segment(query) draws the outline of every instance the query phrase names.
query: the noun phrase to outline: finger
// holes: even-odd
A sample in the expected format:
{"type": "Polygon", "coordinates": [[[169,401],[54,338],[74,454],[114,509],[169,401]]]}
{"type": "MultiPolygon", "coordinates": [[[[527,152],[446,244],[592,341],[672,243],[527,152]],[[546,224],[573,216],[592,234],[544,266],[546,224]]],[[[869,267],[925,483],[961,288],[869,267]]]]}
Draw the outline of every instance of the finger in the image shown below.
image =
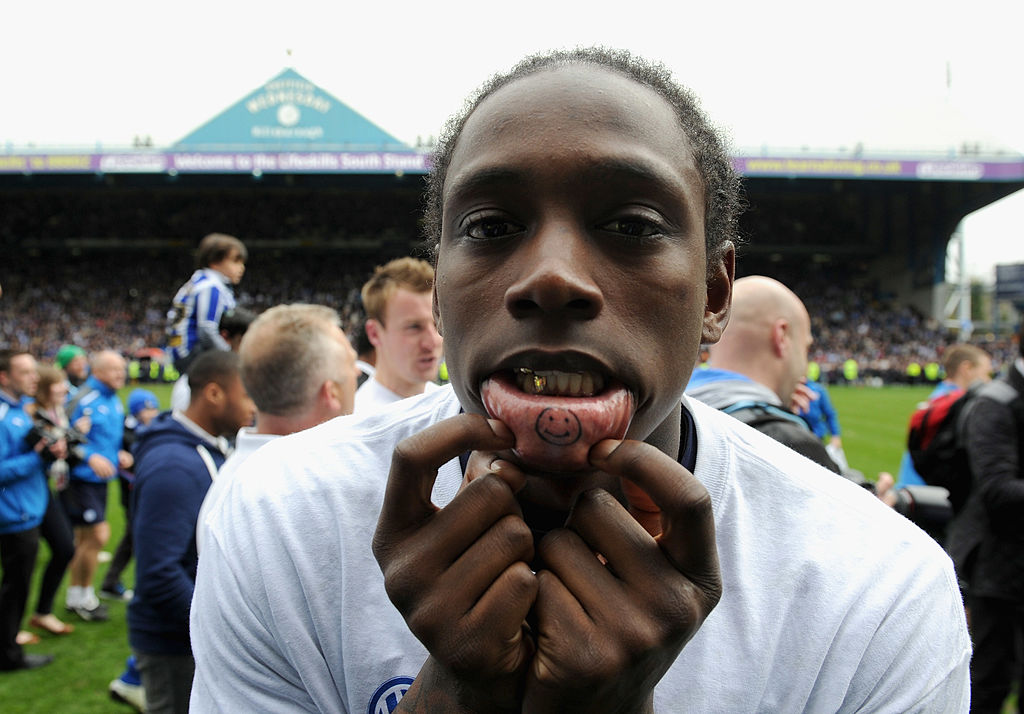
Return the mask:
{"type": "Polygon", "coordinates": [[[630,515],[652,536],[658,536],[661,532],[661,510],[649,495],[634,482],[626,478],[621,478],[620,482],[630,515]]]}
{"type": "Polygon", "coordinates": [[[656,539],[625,511],[621,503],[609,493],[601,489],[591,489],[579,495],[565,524],[579,539],[578,547],[568,538],[554,546],[545,539],[540,549],[542,562],[556,572],[589,611],[602,612],[611,590],[621,585],[629,586],[652,578],[664,583],[678,574],[675,562],[666,556],[656,539]],[[602,583],[597,593],[590,581],[602,583]]]}
{"type": "Polygon", "coordinates": [[[436,510],[429,498],[439,467],[466,451],[482,449],[495,451],[512,447],[515,439],[507,426],[495,420],[488,420],[479,415],[461,414],[436,424],[401,441],[394,449],[384,500],[377,528],[401,529],[420,522],[436,510]]]}
{"type": "Polygon", "coordinates": [[[795,412],[801,410],[805,411],[809,409],[811,403],[819,398],[819,394],[804,383],[800,383],[795,388],[791,398],[791,410],[795,412]]]}
{"type": "MultiPolygon", "coordinates": [[[[594,543],[578,532],[571,516],[569,527],[554,530],[546,534],[538,546],[538,555],[545,568],[556,576],[581,604],[583,608],[601,608],[605,602],[616,599],[613,592],[620,587],[616,577],[596,554],[600,551],[594,543]]],[[[647,542],[647,546],[650,551],[658,552],[658,548],[647,534],[625,514],[621,506],[616,501],[615,506],[623,520],[628,522],[647,542]]],[[[612,530],[607,521],[602,524],[605,531],[612,530]]],[[[608,493],[600,490],[611,501],[615,501],[608,493]]],[[[659,558],[664,564],[664,558],[658,553],[659,558]]]]}
{"type": "Polygon", "coordinates": [[[452,563],[500,524],[505,517],[512,516],[512,521],[521,527],[521,533],[513,533],[509,536],[516,545],[505,546],[508,552],[493,553],[504,566],[516,559],[530,560],[532,553],[532,538],[529,530],[522,518],[521,510],[514,493],[504,481],[495,474],[488,474],[474,481],[459,493],[448,506],[435,512],[427,522],[421,521],[414,534],[417,544],[430,543],[431,553],[441,557],[445,565],[452,563]],[[522,554],[519,549],[524,533],[530,549],[528,553],[522,554]]]}
{"type": "Polygon", "coordinates": [[[529,572],[528,562],[533,558],[533,535],[520,517],[508,516],[490,525],[483,533],[474,533],[467,542],[459,543],[453,551],[445,551],[442,544],[434,542],[433,534],[440,529],[416,531],[412,551],[398,559],[399,567],[385,569],[391,599],[403,614],[418,611],[430,622],[438,620],[438,613],[444,613],[445,629],[450,629],[453,622],[473,615],[481,599],[508,570],[520,564],[529,572]],[[419,546],[428,542],[432,545],[425,553],[419,546]]]}
{"type": "Polygon", "coordinates": [[[689,471],[655,447],[639,441],[627,440],[621,441],[605,440],[590,451],[591,464],[609,474],[634,481],[661,510],[662,533],[656,539],[665,555],[675,564],[676,568],[692,579],[718,578],[718,566],[712,503],[707,490],[689,471]]]}
{"type": "Polygon", "coordinates": [[[563,582],[557,574],[550,571],[542,571],[537,574],[538,589],[535,609],[536,637],[538,641],[538,657],[533,666],[548,670],[548,675],[554,666],[549,657],[544,661],[542,656],[551,654],[551,645],[560,643],[563,648],[579,636],[579,629],[595,624],[593,620],[567,584],[563,582]],[[567,632],[570,623],[574,626],[575,632],[567,632]]]}
{"type": "Polygon", "coordinates": [[[477,593],[483,592],[509,566],[517,562],[528,564],[533,558],[534,546],[532,533],[521,517],[510,515],[501,518],[493,524],[467,548],[458,557],[446,571],[446,577],[450,577],[456,588],[477,593]]]}
{"type": "MultiPolygon", "coordinates": [[[[510,653],[517,651],[522,652],[527,647],[520,647],[520,641],[525,637],[524,623],[537,598],[538,588],[538,578],[524,562],[516,562],[500,574],[473,607],[470,617],[473,622],[482,624],[495,637],[508,644],[510,653]]],[[[509,672],[518,671],[524,662],[507,662],[503,669],[509,672]]],[[[532,651],[532,643],[528,649],[532,651]]]]}
{"type": "Polygon", "coordinates": [[[466,487],[469,483],[483,475],[490,473],[496,474],[509,484],[513,491],[518,492],[525,483],[525,473],[513,463],[502,458],[500,454],[490,451],[473,451],[470,455],[464,473],[463,481],[460,490],[466,487]]]}
{"type": "MultiPolygon", "coordinates": [[[[620,484],[627,503],[627,507],[630,514],[651,536],[658,536],[661,532],[660,509],[650,496],[639,486],[627,478],[620,478],[620,484]]],[[[618,442],[611,440],[611,444],[604,447],[612,450],[618,442]]]]}
{"type": "Polygon", "coordinates": [[[483,681],[517,675],[525,669],[536,649],[525,622],[537,596],[537,578],[524,563],[515,563],[500,574],[467,611],[454,611],[449,602],[441,605],[446,615],[439,618],[437,609],[423,608],[407,621],[412,631],[437,660],[453,671],[473,680],[483,681]]]}

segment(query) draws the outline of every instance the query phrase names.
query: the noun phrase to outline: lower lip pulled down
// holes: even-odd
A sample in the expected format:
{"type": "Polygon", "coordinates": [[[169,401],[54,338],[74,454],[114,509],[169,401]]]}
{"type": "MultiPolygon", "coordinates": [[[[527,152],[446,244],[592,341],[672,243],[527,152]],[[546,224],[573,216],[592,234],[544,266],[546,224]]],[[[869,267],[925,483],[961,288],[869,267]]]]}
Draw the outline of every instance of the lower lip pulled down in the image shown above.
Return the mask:
{"type": "Polygon", "coordinates": [[[624,437],[633,415],[633,398],[622,385],[611,385],[595,396],[562,396],[524,393],[507,375],[495,375],[485,380],[481,387],[482,400],[489,415],[505,423],[514,433],[516,441],[513,451],[524,465],[550,472],[575,472],[589,468],[588,454],[593,445],[604,439],[620,439],[624,437]]]}

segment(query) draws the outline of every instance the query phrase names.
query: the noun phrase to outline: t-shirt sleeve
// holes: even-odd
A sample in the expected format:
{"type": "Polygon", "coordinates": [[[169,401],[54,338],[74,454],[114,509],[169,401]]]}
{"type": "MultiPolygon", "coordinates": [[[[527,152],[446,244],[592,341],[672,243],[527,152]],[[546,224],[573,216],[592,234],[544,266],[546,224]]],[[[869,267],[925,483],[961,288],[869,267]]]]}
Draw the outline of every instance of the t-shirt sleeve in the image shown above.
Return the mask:
{"type": "Polygon", "coordinates": [[[190,704],[190,712],[258,711],[291,712],[349,711],[331,676],[331,671],[309,629],[278,621],[280,610],[292,610],[298,618],[303,608],[287,605],[302,602],[310,595],[302,591],[299,578],[290,576],[296,571],[287,539],[276,537],[285,526],[275,520],[288,517],[256,498],[240,504],[236,486],[256,466],[249,461],[240,468],[223,499],[218,502],[206,522],[209,527],[200,557],[190,622],[190,627],[196,670],[190,704]]]}
{"type": "MultiPolygon", "coordinates": [[[[879,591],[897,593],[865,648],[843,712],[892,712],[967,713],[970,707],[970,665],[971,650],[963,606],[951,564],[941,552],[930,558],[915,557],[908,550],[907,556],[895,559],[893,571],[877,584],[879,591]]],[[[844,652],[835,652],[836,657],[844,657],[844,652]]]]}

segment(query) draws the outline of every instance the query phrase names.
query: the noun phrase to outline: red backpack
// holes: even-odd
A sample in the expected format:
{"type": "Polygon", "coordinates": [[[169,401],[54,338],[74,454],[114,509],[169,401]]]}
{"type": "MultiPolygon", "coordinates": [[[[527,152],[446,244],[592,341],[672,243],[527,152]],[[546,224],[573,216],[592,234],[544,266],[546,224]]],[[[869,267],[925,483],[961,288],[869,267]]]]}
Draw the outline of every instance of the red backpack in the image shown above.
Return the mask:
{"type": "Polygon", "coordinates": [[[954,511],[958,511],[965,501],[970,490],[972,480],[966,451],[963,440],[962,416],[976,389],[967,390],[957,389],[920,405],[910,418],[907,442],[908,450],[915,469],[927,484],[947,488],[954,511]]]}

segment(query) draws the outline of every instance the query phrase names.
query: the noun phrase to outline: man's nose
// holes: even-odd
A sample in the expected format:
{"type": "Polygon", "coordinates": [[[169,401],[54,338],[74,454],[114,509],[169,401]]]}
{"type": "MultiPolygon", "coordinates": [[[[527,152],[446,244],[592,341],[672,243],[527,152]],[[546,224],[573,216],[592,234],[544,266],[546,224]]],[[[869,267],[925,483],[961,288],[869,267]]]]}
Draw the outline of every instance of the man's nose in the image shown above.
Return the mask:
{"type": "Polygon", "coordinates": [[[594,246],[588,241],[583,229],[566,220],[543,227],[525,241],[513,259],[520,268],[518,278],[505,292],[505,306],[514,317],[523,318],[539,315],[560,315],[568,319],[587,320],[595,318],[603,308],[603,293],[592,277],[594,246]]]}
{"type": "Polygon", "coordinates": [[[428,346],[432,350],[438,348],[442,343],[442,337],[437,330],[436,325],[432,322],[430,322],[428,327],[423,331],[422,342],[428,346]]]}

